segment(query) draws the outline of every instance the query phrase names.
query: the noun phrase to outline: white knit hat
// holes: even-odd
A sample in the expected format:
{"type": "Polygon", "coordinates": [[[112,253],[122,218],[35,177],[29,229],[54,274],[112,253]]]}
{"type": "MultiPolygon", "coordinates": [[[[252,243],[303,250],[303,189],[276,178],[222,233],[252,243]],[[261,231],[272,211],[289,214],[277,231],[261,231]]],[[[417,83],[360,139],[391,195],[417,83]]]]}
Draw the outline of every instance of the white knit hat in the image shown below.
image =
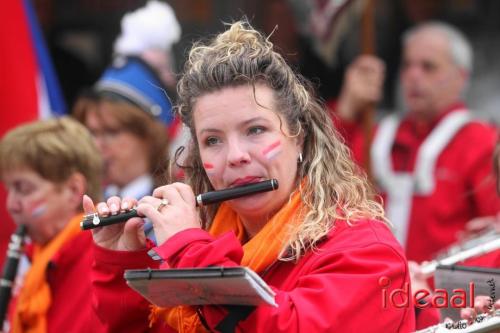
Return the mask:
{"type": "Polygon", "coordinates": [[[139,55],[145,50],[154,48],[166,51],[170,51],[173,44],[179,41],[181,34],[181,28],[177,20],[174,12],[169,4],[155,0],[150,0],[145,6],[125,15],[121,21],[121,32],[114,44],[114,50],[115,54],[124,55],[139,55]]]}

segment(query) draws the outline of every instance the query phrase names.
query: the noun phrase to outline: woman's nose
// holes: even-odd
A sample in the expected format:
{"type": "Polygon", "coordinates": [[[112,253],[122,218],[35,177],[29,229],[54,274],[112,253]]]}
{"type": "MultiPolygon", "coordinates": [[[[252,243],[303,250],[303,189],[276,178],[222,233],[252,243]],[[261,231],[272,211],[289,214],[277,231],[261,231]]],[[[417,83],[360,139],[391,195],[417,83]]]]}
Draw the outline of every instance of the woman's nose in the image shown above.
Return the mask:
{"type": "Polygon", "coordinates": [[[235,139],[233,140],[229,140],[228,145],[227,161],[230,166],[238,166],[244,164],[248,164],[250,161],[250,155],[247,148],[239,140],[235,139]]]}
{"type": "Polygon", "coordinates": [[[106,145],[105,144],[104,140],[100,137],[94,137],[94,142],[98,150],[102,153],[104,150],[106,145]]]}
{"type": "Polygon", "coordinates": [[[16,195],[12,190],[7,192],[7,196],[6,205],[7,211],[11,213],[19,213],[22,209],[21,201],[17,195],[16,195]]]}

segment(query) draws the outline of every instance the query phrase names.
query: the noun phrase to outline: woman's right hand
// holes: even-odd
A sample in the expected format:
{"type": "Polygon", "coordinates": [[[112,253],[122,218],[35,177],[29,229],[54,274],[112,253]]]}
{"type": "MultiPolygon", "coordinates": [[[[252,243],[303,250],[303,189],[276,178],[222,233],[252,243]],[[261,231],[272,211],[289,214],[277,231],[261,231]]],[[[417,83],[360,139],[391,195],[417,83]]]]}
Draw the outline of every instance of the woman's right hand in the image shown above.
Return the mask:
{"type": "MultiPolygon", "coordinates": [[[[137,217],[129,219],[126,223],[120,223],[103,227],[99,227],[92,230],[94,242],[98,245],[109,250],[122,251],[136,251],[146,248],[146,238],[144,232],[143,226],[145,222],[142,218],[137,217]]],[[[107,216],[128,210],[137,205],[137,200],[130,198],[121,199],[115,196],[110,198],[105,202],[98,203],[96,208],[90,196],[84,195],[83,200],[83,207],[85,215],[97,212],[101,216],[107,216]]]]}

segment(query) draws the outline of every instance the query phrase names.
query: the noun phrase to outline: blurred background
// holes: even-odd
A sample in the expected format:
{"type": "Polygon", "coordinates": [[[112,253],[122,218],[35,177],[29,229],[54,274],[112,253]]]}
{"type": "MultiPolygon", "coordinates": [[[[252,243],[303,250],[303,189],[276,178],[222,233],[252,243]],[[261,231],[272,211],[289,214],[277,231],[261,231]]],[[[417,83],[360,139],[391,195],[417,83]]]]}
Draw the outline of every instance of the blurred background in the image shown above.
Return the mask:
{"type": "MultiPolygon", "coordinates": [[[[347,1],[320,0],[172,0],[168,2],[174,9],[182,28],[182,40],[175,46],[176,68],[180,71],[187,51],[193,40],[212,35],[222,30],[224,22],[231,22],[245,16],[258,28],[269,34],[273,31],[271,38],[297,70],[317,84],[321,96],[326,99],[336,96],[340,87],[345,67],[355,56],[363,51],[363,10],[352,10],[341,27],[328,9],[347,1]],[[323,35],[334,30],[339,35],[336,49],[320,55],[321,43],[327,43],[323,35]],[[313,31],[318,22],[324,22],[324,31],[313,31]]],[[[446,21],[459,27],[471,40],[475,50],[474,71],[468,101],[473,109],[477,110],[481,117],[498,120],[500,115],[496,110],[500,104],[500,63],[496,60],[500,58],[500,2],[493,0],[376,0],[372,1],[357,1],[361,7],[373,6],[373,19],[368,25],[374,40],[374,53],[383,59],[388,67],[384,102],[380,107],[386,110],[393,110],[397,105],[395,86],[399,64],[400,36],[405,29],[418,22],[435,19],[446,21]]],[[[59,79],[67,105],[71,105],[80,90],[94,82],[111,59],[113,42],[120,30],[120,19],[126,13],[144,5],[146,0],[32,0],[59,79]]]]}

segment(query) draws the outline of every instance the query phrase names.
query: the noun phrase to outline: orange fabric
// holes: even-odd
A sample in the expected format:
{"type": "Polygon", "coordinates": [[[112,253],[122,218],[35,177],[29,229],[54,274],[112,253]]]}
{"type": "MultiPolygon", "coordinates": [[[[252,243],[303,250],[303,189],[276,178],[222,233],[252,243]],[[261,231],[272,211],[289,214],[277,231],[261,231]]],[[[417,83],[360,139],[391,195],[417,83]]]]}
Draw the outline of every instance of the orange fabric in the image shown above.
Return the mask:
{"type": "MultiPolygon", "coordinates": [[[[293,229],[302,221],[304,214],[302,200],[298,191],[292,195],[289,202],[278,212],[274,215],[256,235],[243,245],[244,254],[240,265],[248,267],[256,272],[260,272],[277,260],[293,229]]],[[[152,325],[158,316],[163,317],[170,326],[182,333],[206,332],[194,308],[189,306],[180,306],[172,308],[164,309],[153,307],[150,318],[152,325]]],[[[234,231],[239,240],[243,242],[246,236],[243,225],[237,214],[231,209],[227,203],[223,203],[218,210],[209,232],[212,236],[217,236],[229,231],[234,231]]]]}
{"type": "Polygon", "coordinates": [[[32,265],[26,275],[14,312],[11,333],[45,333],[47,329],[46,314],[51,305],[51,292],[50,287],[46,279],[46,269],[51,259],[60,248],[74,237],[80,232],[80,222],[84,214],[80,214],[73,217],[60,233],[47,244],[42,247],[34,244],[33,253],[32,265]]]}

